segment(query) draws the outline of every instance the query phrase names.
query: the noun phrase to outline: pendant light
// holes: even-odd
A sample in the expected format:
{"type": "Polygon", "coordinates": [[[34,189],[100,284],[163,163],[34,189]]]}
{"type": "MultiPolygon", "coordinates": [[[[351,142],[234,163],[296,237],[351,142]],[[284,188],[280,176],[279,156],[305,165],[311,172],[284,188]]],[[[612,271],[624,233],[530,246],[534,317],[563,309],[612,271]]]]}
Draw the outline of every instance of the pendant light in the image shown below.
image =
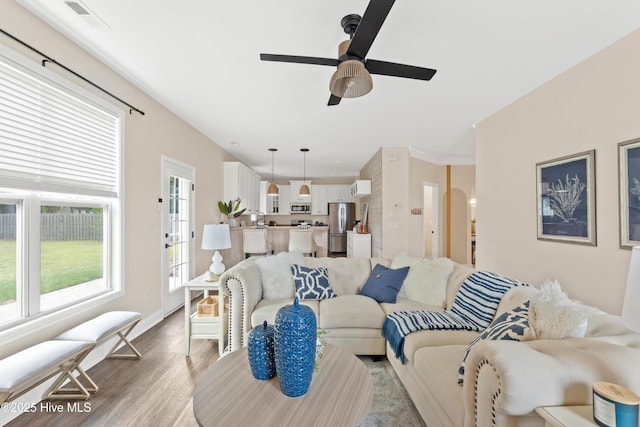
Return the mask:
{"type": "Polygon", "coordinates": [[[271,152],[272,156],[272,164],[271,173],[272,177],[271,182],[268,188],[267,193],[268,196],[278,196],[279,194],[279,190],[277,186],[274,182],[274,152],[278,151],[278,149],[276,148],[269,148],[268,150],[271,152]]]}
{"type": "Polygon", "coordinates": [[[306,178],[306,153],[310,150],[307,148],[302,148],[299,150],[303,152],[304,160],[303,164],[304,170],[303,180],[303,184],[300,188],[299,192],[299,196],[305,197],[309,197],[310,195],[310,191],[309,186],[305,184],[306,178]]]}

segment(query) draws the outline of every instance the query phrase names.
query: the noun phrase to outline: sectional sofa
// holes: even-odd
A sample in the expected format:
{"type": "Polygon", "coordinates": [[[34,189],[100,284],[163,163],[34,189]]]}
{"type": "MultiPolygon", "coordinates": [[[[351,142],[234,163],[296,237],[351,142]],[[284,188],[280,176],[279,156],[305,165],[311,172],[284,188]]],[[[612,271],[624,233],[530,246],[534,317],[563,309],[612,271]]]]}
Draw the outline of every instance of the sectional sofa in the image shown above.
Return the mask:
{"type": "MultiPolygon", "coordinates": [[[[533,412],[539,406],[591,404],[591,384],[596,381],[611,381],[640,392],[640,372],[636,364],[640,357],[640,336],[624,328],[619,317],[593,310],[577,310],[585,321],[569,332],[569,338],[560,337],[555,329],[560,322],[543,322],[543,292],[534,286],[512,286],[497,300],[490,326],[485,329],[422,329],[403,337],[399,356],[397,343],[391,344],[382,336],[383,328],[392,323],[387,317],[422,310],[449,315],[461,306],[461,296],[478,274],[473,268],[440,259],[440,265],[402,255],[394,259],[303,258],[301,254],[281,253],[274,256],[248,258],[225,272],[220,278],[221,290],[229,299],[229,349],[233,351],[247,345],[249,332],[264,321],[273,324],[278,308],[292,303],[296,290],[289,264],[304,265],[306,269],[326,278],[334,295],[300,301],[312,308],[317,317],[318,327],[327,331],[326,340],[360,355],[386,355],[428,426],[544,426],[544,421],[533,412]],[[409,272],[395,302],[381,302],[359,293],[387,272],[399,271],[402,266],[409,272]],[[506,323],[517,325],[506,332],[494,333],[506,323]],[[539,317],[529,307],[532,302],[537,302],[539,317]],[[377,273],[381,267],[390,268],[382,275],[377,273]],[[535,332],[533,324],[539,325],[539,338],[535,332]]],[[[571,317],[561,313],[553,312],[558,319],[571,317]]]]}

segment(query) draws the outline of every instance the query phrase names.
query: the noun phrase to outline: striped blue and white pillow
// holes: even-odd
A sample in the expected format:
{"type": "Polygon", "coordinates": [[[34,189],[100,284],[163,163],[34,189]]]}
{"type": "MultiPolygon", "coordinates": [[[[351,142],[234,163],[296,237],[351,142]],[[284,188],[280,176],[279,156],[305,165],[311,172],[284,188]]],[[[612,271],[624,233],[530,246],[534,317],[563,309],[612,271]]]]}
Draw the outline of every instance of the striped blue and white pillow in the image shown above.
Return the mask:
{"type": "Polygon", "coordinates": [[[296,295],[299,300],[319,300],[331,298],[337,296],[332,289],[329,280],[328,270],[324,267],[312,268],[296,264],[291,264],[291,270],[296,290],[296,295]]]}
{"type": "Polygon", "coordinates": [[[504,294],[510,289],[516,286],[527,286],[529,285],[489,272],[475,272],[465,279],[458,292],[452,304],[450,311],[467,320],[482,330],[488,327],[495,315],[499,303],[504,294]]]}

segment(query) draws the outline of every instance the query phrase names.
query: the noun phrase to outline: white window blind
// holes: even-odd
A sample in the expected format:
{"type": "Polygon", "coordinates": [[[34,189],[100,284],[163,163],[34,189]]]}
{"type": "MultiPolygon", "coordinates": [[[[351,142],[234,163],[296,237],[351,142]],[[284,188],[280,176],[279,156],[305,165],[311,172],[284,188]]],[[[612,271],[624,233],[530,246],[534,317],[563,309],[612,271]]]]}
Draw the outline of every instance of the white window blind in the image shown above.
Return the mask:
{"type": "Polygon", "coordinates": [[[37,73],[0,55],[0,186],[15,188],[112,197],[117,196],[119,188],[119,159],[121,118],[120,114],[76,93],[37,73]]]}

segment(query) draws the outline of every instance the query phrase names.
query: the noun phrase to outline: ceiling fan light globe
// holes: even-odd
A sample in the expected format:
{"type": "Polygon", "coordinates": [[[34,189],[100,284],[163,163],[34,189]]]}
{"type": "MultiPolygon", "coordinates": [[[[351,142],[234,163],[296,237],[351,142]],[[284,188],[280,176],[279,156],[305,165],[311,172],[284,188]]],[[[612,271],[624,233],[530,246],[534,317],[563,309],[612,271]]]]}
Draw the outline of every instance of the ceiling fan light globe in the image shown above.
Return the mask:
{"type": "Polygon", "coordinates": [[[357,60],[348,60],[339,64],[337,69],[330,81],[330,89],[331,93],[342,98],[353,98],[365,95],[371,91],[373,87],[372,79],[370,74],[366,69],[363,63],[357,60]]]}

